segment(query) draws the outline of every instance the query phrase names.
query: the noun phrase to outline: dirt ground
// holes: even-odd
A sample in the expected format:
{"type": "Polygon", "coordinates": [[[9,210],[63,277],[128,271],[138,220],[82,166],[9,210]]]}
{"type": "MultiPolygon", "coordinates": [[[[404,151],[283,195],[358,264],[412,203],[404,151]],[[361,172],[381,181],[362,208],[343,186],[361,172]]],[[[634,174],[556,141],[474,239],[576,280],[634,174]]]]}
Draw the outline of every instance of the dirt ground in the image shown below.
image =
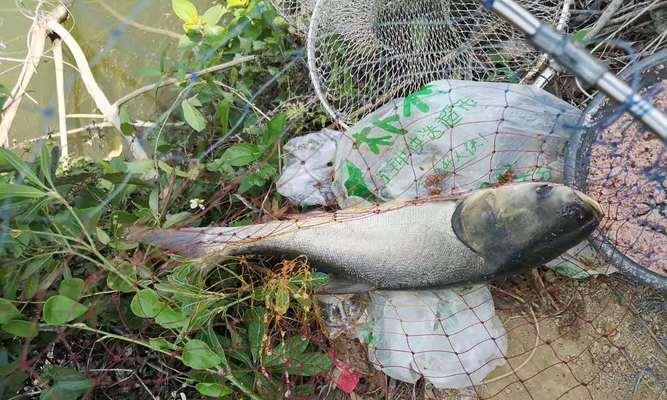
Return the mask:
{"type": "Polygon", "coordinates": [[[400,383],[388,378],[368,364],[365,349],[358,341],[339,338],[336,342],[339,357],[362,373],[360,384],[352,396],[340,392],[332,393],[327,398],[363,400],[376,399],[456,399],[469,400],[482,399],[517,400],[568,399],[638,400],[667,399],[667,311],[664,297],[650,289],[638,287],[616,276],[602,276],[581,281],[551,276],[547,271],[546,285],[538,290],[530,273],[493,285],[493,295],[497,312],[507,331],[509,342],[506,365],[496,368],[480,385],[464,390],[435,390],[421,381],[414,385],[400,383]]]}

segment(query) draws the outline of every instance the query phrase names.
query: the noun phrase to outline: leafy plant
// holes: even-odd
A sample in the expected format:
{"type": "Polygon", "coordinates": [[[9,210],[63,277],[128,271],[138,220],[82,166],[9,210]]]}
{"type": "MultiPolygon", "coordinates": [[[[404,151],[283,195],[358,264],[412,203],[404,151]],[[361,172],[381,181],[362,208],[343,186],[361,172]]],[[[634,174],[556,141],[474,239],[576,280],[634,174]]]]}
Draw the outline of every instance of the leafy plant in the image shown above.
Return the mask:
{"type": "Polygon", "coordinates": [[[240,174],[241,178],[239,193],[243,193],[253,189],[260,189],[277,177],[278,171],[278,153],[277,148],[280,138],[284,134],[286,119],[284,114],[279,114],[270,121],[262,130],[257,143],[236,143],[223,152],[221,156],[207,165],[208,171],[218,172],[230,177],[240,174]]]}
{"type": "MultiPolygon", "coordinates": [[[[312,272],[303,259],[257,269],[249,268],[247,260],[233,260],[220,265],[204,266],[198,261],[186,260],[127,240],[131,230],[157,227],[204,226],[214,223],[237,225],[255,222],[264,200],[275,216],[289,210],[280,196],[272,191],[280,170],[280,147],[287,134],[324,126],[328,120],[323,111],[302,102],[306,81],[297,61],[301,53],[287,34],[287,25],[264,0],[232,0],[200,11],[189,0],[172,0],[173,14],[184,23],[176,59],[164,58],[158,67],[138,71],[143,76],[184,81],[176,87],[175,103],[154,121],[161,128],[148,131],[145,138],[154,155],[154,160],[128,161],[118,157],[107,160],[71,159],[64,165],[57,147],[47,144],[36,150],[37,157],[26,161],[15,152],[0,148],[0,349],[0,387],[6,388],[5,395],[35,384],[43,399],[81,398],[105,383],[97,371],[75,370],[85,364],[67,350],[68,339],[90,352],[86,365],[103,370],[122,353],[134,370],[136,360],[159,358],[166,369],[179,371],[177,387],[195,396],[219,397],[280,398],[288,391],[306,393],[308,377],[327,372],[332,366],[320,343],[302,337],[311,327],[313,307],[312,291],[326,282],[326,276],[312,272]],[[200,74],[196,72],[217,67],[243,56],[255,56],[254,62],[200,74]],[[98,354],[108,348],[109,360],[98,354]],[[44,354],[56,353],[45,363],[44,354]],[[294,331],[295,319],[303,324],[294,331]],[[288,373],[292,382],[283,381],[288,373]]],[[[123,135],[136,133],[129,104],[118,111],[123,135]]],[[[0,105],[6,100],[7,90],[0,86],[0,105]]],[[[168,385],[155,385],[165,392],[169,396],[168,385]]],[[[155,383],[163,378],[153,369],[155,383]]]]}

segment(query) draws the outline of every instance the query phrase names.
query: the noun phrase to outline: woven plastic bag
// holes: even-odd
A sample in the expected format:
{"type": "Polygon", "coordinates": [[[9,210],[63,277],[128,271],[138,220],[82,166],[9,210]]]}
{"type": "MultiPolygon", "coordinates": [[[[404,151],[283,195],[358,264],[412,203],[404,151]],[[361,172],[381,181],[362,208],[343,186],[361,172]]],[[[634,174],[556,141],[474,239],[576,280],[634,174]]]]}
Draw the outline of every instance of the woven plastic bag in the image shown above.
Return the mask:
{"type": "Polygon", "coordinates": [[[452,80],[434,81],[410,96],[393,100],[355,124],[341,139],[337,146],[333,187],[340,205],[344,207],[366,201],[370,202],[427,197],[431,195],[464,193],[500,182],[519,182],[533,180],[563,182],[563,161],[565,145],[576,129],[580,111],[567,103],[540,89],[522,85],[452,80]]]}

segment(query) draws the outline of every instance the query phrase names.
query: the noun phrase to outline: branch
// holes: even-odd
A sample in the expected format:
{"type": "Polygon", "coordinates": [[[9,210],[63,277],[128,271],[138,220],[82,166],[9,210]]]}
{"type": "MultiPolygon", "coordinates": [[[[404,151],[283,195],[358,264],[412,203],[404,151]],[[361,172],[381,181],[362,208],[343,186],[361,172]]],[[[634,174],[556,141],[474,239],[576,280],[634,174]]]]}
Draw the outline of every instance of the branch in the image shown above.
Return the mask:
{"type": "Polygon", "coordinates": [[[118,99],[113,105],[118,108],[125,103],[141,95],[159,88],[184,82],[198,76],[223,70],[247,62],[252,61],[257,57],[253,56],[245,56],[233,60],[229,62],[217,65],[187,74],[184,79],[171,78],[142,87],[118,99]]]}
{"type": "Polygon", "coordinates": [[[3,107],[2,112],[2,120],[0,120],[0,146],[7,146],[9,143],[9,131],[29,84],[44,53],[45,43],[48,34],[48,30],[47,26],[49,22],[55,21],[56,23],[64,21],[68,15],[67,7],[62,3],[45,16],[38,13],[35,17],[28,34],[29,40],[29,48],[16,84],[10,93],[9,99],[3,107]]]}
{"type": "MultiPolygon", "coordinates": [[[[86,57],[78,43],[70,33],[58,21],[50,20],[47,24],[47,28],[59,36],[69,49],[79,69],[81,78],[87,91],[106,120],[113,125],[116,130],[122,133],[118,107],[111,104],[97,83],[90,68],[88,61],[86,57]]],[[[131,137],[122,135],[133,158],[139,160],[145,160],[150,158],[145,150],[136,137],[131,137]]]]}
{"type": "Polygon", "coordinates": [[[64,88],[63,59],[62,46],[62,42],[59,38],[54,41],[54,60],[56,80],[56,87],[58,108],[60,144],[63,158],[63,162],[66,166],[68,163],[69,153],[67,132],[66,119],[66,110],[64,88]]]}

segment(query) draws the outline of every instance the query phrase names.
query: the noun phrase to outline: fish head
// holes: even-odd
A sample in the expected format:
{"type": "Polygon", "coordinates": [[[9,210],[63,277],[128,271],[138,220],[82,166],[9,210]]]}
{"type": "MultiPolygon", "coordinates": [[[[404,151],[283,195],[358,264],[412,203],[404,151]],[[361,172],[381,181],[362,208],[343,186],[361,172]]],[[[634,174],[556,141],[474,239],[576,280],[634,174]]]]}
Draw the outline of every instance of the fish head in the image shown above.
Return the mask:
{"type": "Polygon", "coordinates": [[[554,259],[583,240],[594,231],[603,215],[602,211],[598,203],[584,194],[567,186],[551,183],[531,182],[514,184],[476,191],[459,202],[452,218],[452,228],[460,240],[489,263],[497,265],[496,274],[511,272],[517,269],[541,265],[554,259]]]}

